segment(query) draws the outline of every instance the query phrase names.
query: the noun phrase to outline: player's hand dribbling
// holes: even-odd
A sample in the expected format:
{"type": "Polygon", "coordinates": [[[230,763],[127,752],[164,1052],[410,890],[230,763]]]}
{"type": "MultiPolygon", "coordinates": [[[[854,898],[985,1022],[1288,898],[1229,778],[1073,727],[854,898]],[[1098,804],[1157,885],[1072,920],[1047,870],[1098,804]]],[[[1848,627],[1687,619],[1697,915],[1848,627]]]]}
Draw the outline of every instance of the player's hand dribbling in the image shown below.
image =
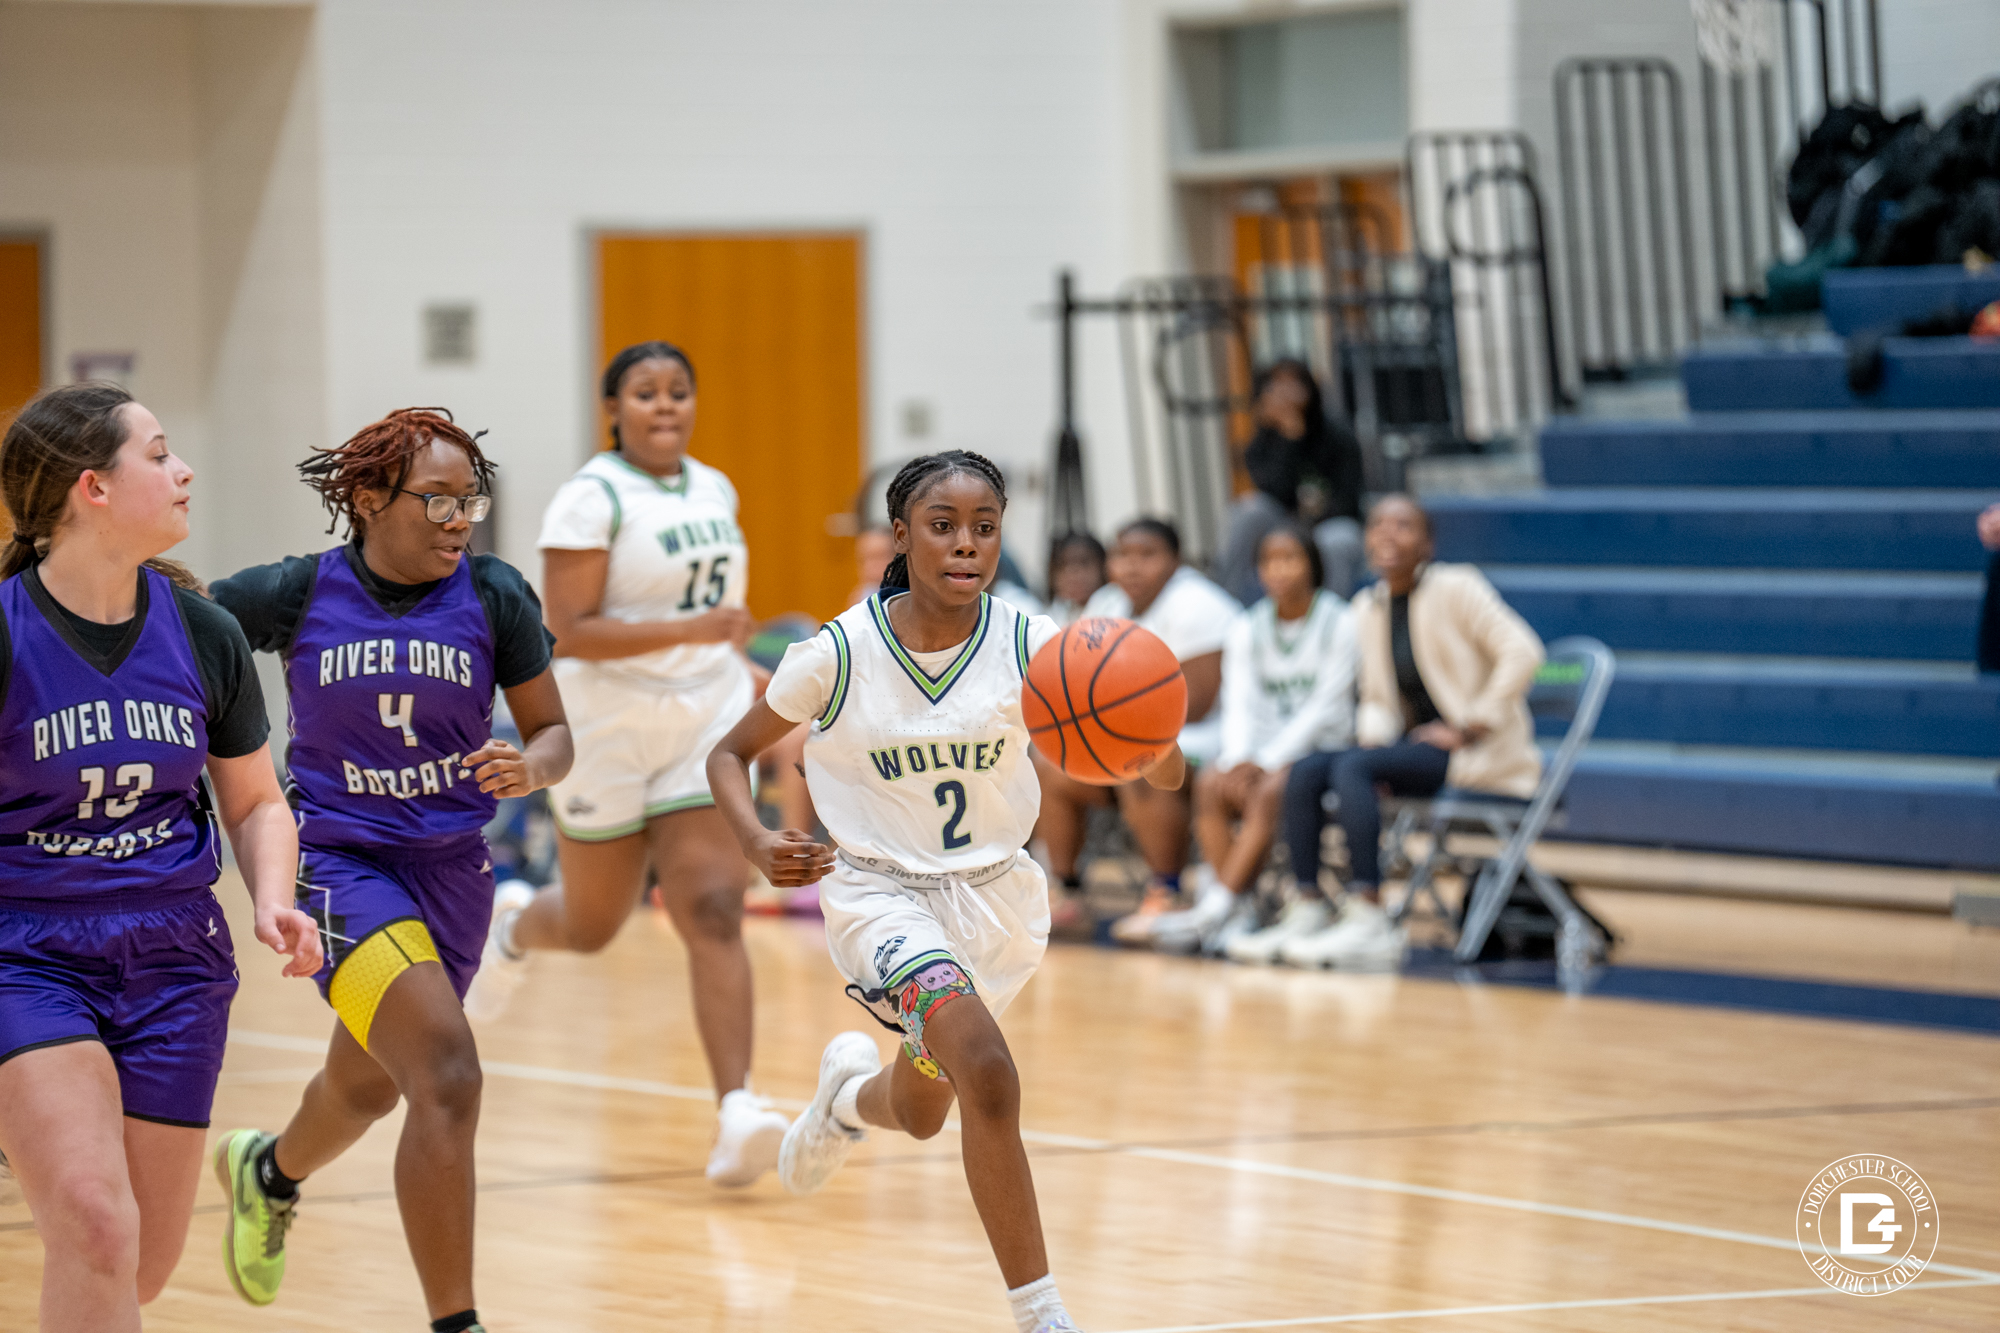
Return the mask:
{"type": "Polygon", "coordinates": [[[531,774],[528,757],[510,743],[496,738],[466,757],[461,763],[460,777],[470,776],[475,779],[481,792],[500,798],[524,796],[545,784],[536,782],[531,774]]]}
{"type": "Polygon", "coordinates": [[[289,956],[282,974],[287,977],[311,976],[320,969],[322,962],[322,942],[317,925],[311,916],[290,906],[273,905],[257,909],[254,930],[258,939],[279,954],[289,956]]]}
{"type": "Polygon", "coordinates": [[[1177,790],[1186,782],[1188,770],[1185,759],[1179,745],[1175,744],[1139,772],[1139,776],[1152,787],[1163,790],[1177,790]]]}
{"type": "Polygon", "coordinates": [[[812,840],[809,835],[797,829],[762,832],[746,849],[749,861],[776,887],[801,887],[814,884],[832,868],[834,850],[812,840]]]}
{"type": "Polygon", "coordinates": [[[744,647],[755,632],[756,621],[747,609],[740,607],[717,607],[681,622],[688,642],[728,642],[739,648],[744,647]]]}

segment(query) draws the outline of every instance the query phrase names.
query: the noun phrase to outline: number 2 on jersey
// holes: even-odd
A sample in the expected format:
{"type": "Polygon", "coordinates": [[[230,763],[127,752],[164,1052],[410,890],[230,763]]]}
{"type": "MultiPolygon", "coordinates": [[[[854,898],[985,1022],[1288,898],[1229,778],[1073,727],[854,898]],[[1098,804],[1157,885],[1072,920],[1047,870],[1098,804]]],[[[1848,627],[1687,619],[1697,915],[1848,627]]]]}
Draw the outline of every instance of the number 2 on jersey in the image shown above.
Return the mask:
{"type": "Polygon", "coordinates": [[[967,811],[967,797],[962,783],[955,780],[938,783],[934,790],[936,802],[942,808],[949,800],[953,805],[953,812],[943,827],[943,846],[945,850],[954,850],[969,845],[972,840],[970,833],[960,832],[960,824],[967,811]]]}
{"type": "MultiPolygon", "coordinates": [[[[700,603],[702,607],[712,609],[720,603],[726,591],[727,575],[729,557],[726,553],[713,557],[705,582],[707,590],[700,603]]],[[[696,606],[696,591],[704,582],[701,576],[702,561],[698,559],[690,562],[688,584],[683,598],[675,609],[692,612],[696,606]]]]}

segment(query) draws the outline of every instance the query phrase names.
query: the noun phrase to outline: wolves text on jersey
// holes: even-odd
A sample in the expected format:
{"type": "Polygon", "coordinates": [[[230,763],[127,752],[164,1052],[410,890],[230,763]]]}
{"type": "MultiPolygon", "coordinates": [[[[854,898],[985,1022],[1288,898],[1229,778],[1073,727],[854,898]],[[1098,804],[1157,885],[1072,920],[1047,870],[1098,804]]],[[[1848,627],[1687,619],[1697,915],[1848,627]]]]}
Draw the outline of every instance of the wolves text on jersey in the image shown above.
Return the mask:
{"type": "Polygon", "coordinates": [[[745,545],[745,540],[739,526],[726,519],[703,519],[674,524],[660,530],[656,535],[668,555],[678,555],[685,549],[716,545],[745,545]]]}
{"type": "Polygon", "coordinates": [[[952,769],[979,772],[989,771],[998,765],[1005,743],[1005,737],[988,742],[933,742],[868,751],[869,756],[879,776],[886,781],[895,782],[908,773],[915,775],[952,769]]]}
{"type": "Polygon", "coordinates": [[[1285,677],[1263,679],[1260,683],[1262,691],[1271,697],[1281,717],[1290,717],[1311,692],[1318,680],[1317,674],[1304,674],[1285,677]]]}
{"type": "Polygon", "coordinates": [[[151,741],[197,748],[191,708],[126,699],[122,706],[124,727],[122,736],[114,729],[114,713],[110,702],[102,699],[75,704],[33,720],[32,729],[36,762],[77,749],[118,740],[151,741]]]}
{"type": "MultiPolygon", "coordinates": [[[[391,638],[371,639],[348,642],[320,651],[318,684],[325,686],[356,677],[398,674],[398,642],[391,638]]],[[[409,639],[405,645],[407,674],[444,680],[470,688],[473,683],[473,660],[470,653],[458,647],[421,639],[409,639]]]]}

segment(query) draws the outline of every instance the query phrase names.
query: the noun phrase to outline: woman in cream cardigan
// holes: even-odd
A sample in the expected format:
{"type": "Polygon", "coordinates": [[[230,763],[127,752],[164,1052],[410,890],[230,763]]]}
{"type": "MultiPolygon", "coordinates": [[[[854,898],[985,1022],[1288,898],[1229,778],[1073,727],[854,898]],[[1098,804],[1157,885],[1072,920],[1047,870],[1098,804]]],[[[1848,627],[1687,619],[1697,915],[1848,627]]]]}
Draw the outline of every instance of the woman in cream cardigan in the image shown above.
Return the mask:
{"type": "Polygon", "coordinates": [[[1364,539],[1370,564],[1381,578],[1352,601],[1360,650],[1357,749],[1310,756],[1292,768],[1286,795],[1285,834],[1302,892],[1313,893],[1326,787],[1337,790],[1350,864],[1348,890],[1338,916],[1319,931],[1282,941],[1276,953],[1299,966],[1393,966],[1401,961],[1407,941],[1379,906],[1380,788],[1399,796],[1429,797],[1445,786],[1523,799],[1532,795],[1542,772],[1525,698],[1544,654],[1540,639],[1472,565],[1434,563],[1430,519],[1412,498],[1391,494],[1374,505],[1364,539]]]}

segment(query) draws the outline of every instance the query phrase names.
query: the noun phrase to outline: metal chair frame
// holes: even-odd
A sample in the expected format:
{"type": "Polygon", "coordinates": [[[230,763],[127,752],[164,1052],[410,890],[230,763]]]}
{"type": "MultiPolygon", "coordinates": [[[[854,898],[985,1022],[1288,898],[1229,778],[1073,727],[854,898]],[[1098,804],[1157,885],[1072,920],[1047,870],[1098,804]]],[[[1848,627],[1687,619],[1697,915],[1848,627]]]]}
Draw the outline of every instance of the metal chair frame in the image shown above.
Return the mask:
{"type": "Polygon", "coordinates": [[[1448,844],[1453,833],[1486,833],[1502,844],[1500,855],[1482,863],[1467,893],[1464,918],[1454,956],[1459,963],[1473,962],[1481,952],[1517,881],[1525,879],[1560,923],[1558,961],[1560,966],[1579,966],[1602,958],[1606,944],[1596,927],[1555,878],[1532,864],[1528,853],[1547,830],[1560,826],[1562,798],[1581,752],[1593,734],[1616,672],[1612,650],[1594,638],[1574,635],[1550,645],[1543,671],[1573,665],[1583,667],[1583,680],[1562,685],[1566,697],[1573,688],[1575,701],[1568,727],[1532,796],[1525,802],[1448,788],[1429,800],[1398,800],[1387,839],[1390,857],[1410,863],[1401,851],[1406,840],[1422,823],[1432,838],[1428,854],[1410,873],[1405,894],[1391,914],[1400,922],[1420,900],[1427,899],[1442,918],[1450,919],[1434,883],[1440,869],[1461,863],[1448,844]]]}

